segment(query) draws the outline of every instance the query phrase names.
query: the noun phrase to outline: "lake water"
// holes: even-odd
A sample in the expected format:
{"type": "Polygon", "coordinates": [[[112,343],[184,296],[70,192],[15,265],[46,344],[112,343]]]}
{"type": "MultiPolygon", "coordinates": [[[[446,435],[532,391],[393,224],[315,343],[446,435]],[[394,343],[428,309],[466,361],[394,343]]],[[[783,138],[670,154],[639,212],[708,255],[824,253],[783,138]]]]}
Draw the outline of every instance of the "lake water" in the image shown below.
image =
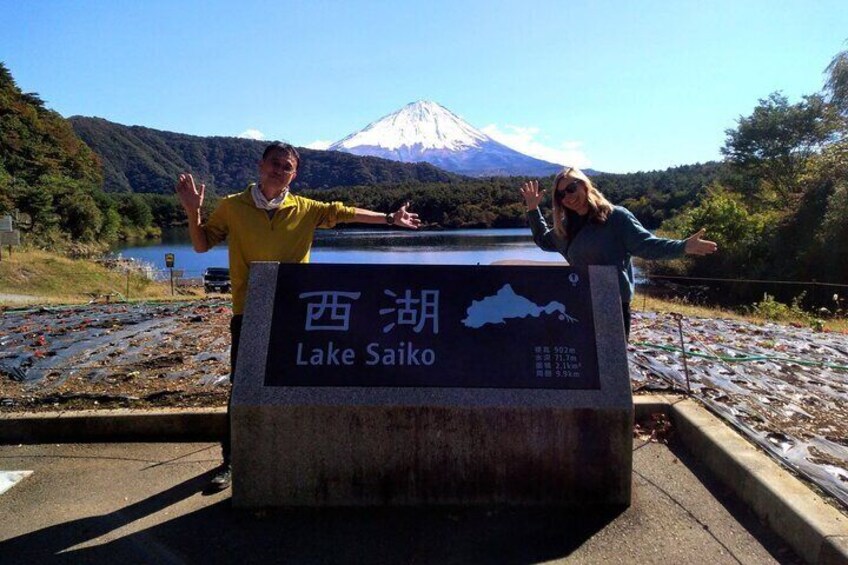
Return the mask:
{"type": "MultiPolygon", "coordinates": [[[[418,231],[394,231],[371,229],[317,230],[311,257],[313,263],[415,264],[486,265],[505,260],[564,261],[558,253],[543,252],[534,244],[529,228],[492,230],[418,231]]],[[[228,265],[226,243],[204,253],[194,253],[186,229],[164,231],[161,240],[148,243],[120,246],[113,249],[113,253],[145,262],[157,270],[165,270],[165,253],[175,253],[175,269],[184,270],[184,277],[198,277],[206,267],[228,265]]]]}

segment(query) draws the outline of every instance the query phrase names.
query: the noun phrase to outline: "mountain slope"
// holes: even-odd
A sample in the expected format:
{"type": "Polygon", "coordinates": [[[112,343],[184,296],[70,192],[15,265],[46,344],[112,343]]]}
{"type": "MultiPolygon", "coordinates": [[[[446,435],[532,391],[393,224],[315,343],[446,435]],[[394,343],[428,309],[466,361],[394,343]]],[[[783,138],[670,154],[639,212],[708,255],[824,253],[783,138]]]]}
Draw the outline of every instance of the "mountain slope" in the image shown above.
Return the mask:
{"type": "MultiPolygon", "coordinates": [[[[205,182],[212,193],[224,194],[242,190],[246,184],[256,179],[257,164],[268,142],[226,137],[202,137],[157,130],[138,126],[126,126],[98,118],[75,116],[70,118],[74,131],[102,160],[104,175],[104,189],[108,192],[138,192],[170,194],[174,189],[175,179],[180,172],[189,171],[205,182]]],[[[458,178],[427,163],[405,164],[376,158],[298,148],[302,161],[293,187],[298,189],[373,184],[393,184],[427,182],[446,182],[458,178]]]]}
{"type": "Polygon", "coordinates": [[[49,175],[82,181],[93,186],[99,185],[102,178],[100,164],[95,155],[76,135],[65,119],[57,113],[45,107],[43,101],[34,93],[24,93],[17,85],[7,67],[0,62],[0,180],[8,176],[31,185],[37,184],[40,178],[49,175]]]}
{"type": "Polygon", "coordinates": [[[437,103],[425,101],[411,103],[331,145],[330,150],[343,151],[358,155],[368,155],[405,162],[426,162],[455,173],[472,176],[544,176],[555,174],[562,166],[525,155],[496,141],[437,103]]]}

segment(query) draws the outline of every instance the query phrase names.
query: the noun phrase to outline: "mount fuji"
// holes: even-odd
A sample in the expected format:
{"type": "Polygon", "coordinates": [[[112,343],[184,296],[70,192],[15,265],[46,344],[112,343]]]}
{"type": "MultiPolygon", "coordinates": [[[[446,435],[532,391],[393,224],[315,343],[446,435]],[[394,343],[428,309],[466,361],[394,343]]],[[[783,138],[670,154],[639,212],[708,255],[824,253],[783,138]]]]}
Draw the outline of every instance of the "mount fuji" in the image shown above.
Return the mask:
{"type": "Polygon", "coordinates": [[[424,161],[451,172],[475,177],[494,176],[545,176],[555,174],[562,166],[525,155],[494,140],[439,104],[429,101],[418,101],[409,104],[397,111],[330,145],[329,150],[340,151],[362,156],[373,156],[403,162],[417,162],[424,161]]]}

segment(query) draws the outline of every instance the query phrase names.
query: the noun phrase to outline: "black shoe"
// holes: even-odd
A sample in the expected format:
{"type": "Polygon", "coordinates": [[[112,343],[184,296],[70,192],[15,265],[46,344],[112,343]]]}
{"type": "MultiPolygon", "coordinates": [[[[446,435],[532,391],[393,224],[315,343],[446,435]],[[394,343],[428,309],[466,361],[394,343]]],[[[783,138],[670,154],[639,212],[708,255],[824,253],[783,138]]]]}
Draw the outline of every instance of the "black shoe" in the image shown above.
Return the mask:
{"type": "Polygon", "coordinates": [[[231,481],[232,473],[230,464],[225,464],[219,467],[215,475],[211,480],[208,486],[209,489],[219,491],[231,487],[231,481]]]}

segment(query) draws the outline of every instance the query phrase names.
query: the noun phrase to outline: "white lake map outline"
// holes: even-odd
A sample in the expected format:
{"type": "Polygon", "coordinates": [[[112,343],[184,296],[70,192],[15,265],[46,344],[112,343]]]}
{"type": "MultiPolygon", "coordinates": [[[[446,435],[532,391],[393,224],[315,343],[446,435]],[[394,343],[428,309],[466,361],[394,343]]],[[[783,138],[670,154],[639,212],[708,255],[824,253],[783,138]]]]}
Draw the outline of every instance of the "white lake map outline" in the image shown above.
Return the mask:
{"type": "Polygon", "coordinates": [[[505,284],[495,295],[486,297],[481,300],[473,300],[471,305],[466,311],[467,317],[461,322],[467,327],[474,329],[480,328],[487,324],[504,324],[511,319],[521,319],[529,317],[538,318],[542,313],[552,315],[559,312],[559,320],[575,324],[578,320],[566,312],[565,305],[554,300],[541,307],[525,297],[516,294],[510,284],[505,284]]]}

